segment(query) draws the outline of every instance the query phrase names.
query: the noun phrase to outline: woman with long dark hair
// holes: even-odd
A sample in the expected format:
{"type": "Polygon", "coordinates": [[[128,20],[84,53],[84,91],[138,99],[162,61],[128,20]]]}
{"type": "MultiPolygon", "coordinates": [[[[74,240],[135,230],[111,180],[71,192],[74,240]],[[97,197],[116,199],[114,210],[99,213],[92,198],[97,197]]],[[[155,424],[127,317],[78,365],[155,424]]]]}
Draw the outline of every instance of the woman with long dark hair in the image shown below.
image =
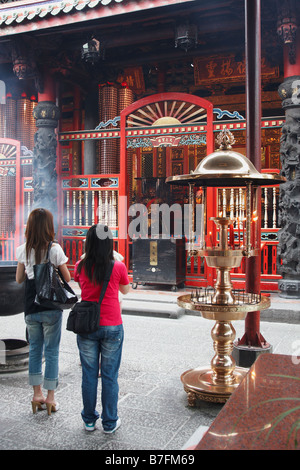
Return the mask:
{"type": "MultiPolygon", "coordinates": [[[[80,354],[82,369],[82,387],[83,409],[81,413],[85,429],[89,431],[94,431],[99,414],[96,409],[100,355],[101,357],[101,376],[102,390],[101,394],[102,406],[102,425],[105,433],[113,433],[120,425],[117,408],[118,400],[118,375],[121,359],[124,332],[123,328],[118,293],[127,294],[129,290],[129,281],[125,265],[119,261],[114,261],[111,277],[101,304],[99,329],[95,332],[87,335],[77,335],[77,342],[80,354]]],[[[113,240],[111,232],[107,226],[98,224],[90,227],[87,234],[85,246],[85,254],[81,260],[76,263],[74,270],[74,280],[78,282],[81,288],[81,298],[85,301],[98,301],[106,271],[113,259],[113,240]]]]}
{"type": "Polygon", "coordinates": [[[54,394],[58,384],[58,369],[59,347],[61,335],[62,310],[47,310],[43,307],[36,305],[34,301],[36,294],[33,265],[41,263],[45,260],[49,244],[53,241],[50,251],[50,260],[60,271],[64,279],[68,282],[71,278],[69,271],[66,264],[68,260],[60,245],[54,241],[54,231],[53,216],[47,209],[33,209],[28,218],[25,233],[26,243],[16,248],[16,256],[18,261],[16,273],[16,280],[19,284],[25,281],[25,307],[24,311],[29,340],[29,384],[33,386],[32,410],[34,414],[37,409],[47,409],[50,416],[52,411],[58,411],[58,404],[55,400],[54,394]],[[43,352],[45,357],[45,371],[43,380],[42,366],[43,352]],[[42,383],[47,391],[47,397],[43,396],[42,383]]]}

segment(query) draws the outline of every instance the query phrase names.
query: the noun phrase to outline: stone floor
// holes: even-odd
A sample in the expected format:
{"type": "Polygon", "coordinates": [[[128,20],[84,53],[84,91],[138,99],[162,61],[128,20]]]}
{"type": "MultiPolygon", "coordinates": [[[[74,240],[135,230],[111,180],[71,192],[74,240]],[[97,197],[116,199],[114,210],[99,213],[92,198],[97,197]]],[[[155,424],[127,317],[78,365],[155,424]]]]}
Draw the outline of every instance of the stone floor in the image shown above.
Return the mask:
{"type": "MultiPolygon", "coordinates": [[[[83,428],[80,414],[81,410],[81,372],[75,335],[65,329],[67,314],[65,310],[60,353],[60,381],[56,396],[60,406],[60,410],[49,417],[44,410],[33,415],[31,409],[31,400],[32,392],[27,381],[27,371],[0,374],[0,449],[15,450],[29,449],[52,450],[105,450],[110,451],[129,450],[158,450],[171,451],[184,449],[193,434],[210,425],[221,409],[223,405],[200,401],[195,409],[188,406],[187,397],[180,380],[180,374],[191,368],[208,365],[214,354],[210,332],[214,323],[199,316],[183,314],[171,318],[148,312],[140,315],[127,313],[123,315],[125,338],[122,362],[119,377],[120,392],[119,399],[119,412],[122,422],[121,426],[113,435],[105,435],[100,426],[94,433],[87,433],[83,428]]],[[[261,331],[266,340],[273,346],[273,352],[278,354],[299,355],[300,324],[295,321],[288,323],[285,318],[285,322],[261,321],[261,331]]],[[[23,314],[0,318],[0,338],[24,338],[25,328],[23,314]]],[[[244,321],[238,321],[233,323],[239,338],[244,333],[244,321]]],[[[153,292],[148,291],[148,304],[153,302],[153,292]]],[[[131,298],[139,294],[131,291],[131,298]]],[[[99,399],[101,385],[99,380],[99,399]]],[[[161,292],[161,298],[167,293],[161,292]]],[[[100,402],[97,409],[101,411],[100,402]]]]}

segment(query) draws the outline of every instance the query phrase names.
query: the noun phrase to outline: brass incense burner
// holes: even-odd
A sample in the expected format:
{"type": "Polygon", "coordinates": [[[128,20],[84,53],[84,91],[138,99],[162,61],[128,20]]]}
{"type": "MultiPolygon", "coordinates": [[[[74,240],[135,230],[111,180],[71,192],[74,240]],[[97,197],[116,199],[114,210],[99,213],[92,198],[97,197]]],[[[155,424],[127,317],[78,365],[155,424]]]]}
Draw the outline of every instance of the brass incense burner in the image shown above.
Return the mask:
{"type": "Polygon", "coordinates": [[[235,320],[243,320],[249,311],[263,310],[269,307],[270,299],[259,294],[249,293],[242,291],[233,292],[230,276],[230,269],[240,266],[244,253],[244,249],[234,250],[228,246],[228,226],[233,221],[225,217],[212,218],[216,224],[220,226],[220,237],[219,246],[197,251],[199,255],[204,256],[206,261],[209,266],[216,268],[216,280],[214,289],[197,290],[188,295],[181,295],[177,301],[180,306],[187,309],[200,311],[204,318],[216,321],[211,333],[215,354],[211,362],[211,367],[199,368],[185,372],[181,377],[185,390],[188,394],[188,401],[190,405],[194,405],[197,397],[207,401],[220,402],[225,402],[230,396],[247,372],[247,368],[236,367],[235,362],[231,355],[236,334],[231,322],[235,320]]]}
{"type": "Polygon", "coordinates": [[[207,265],[216,269],[216,280],[213,288],[197,289],[190,294],[180,296],[177,300],[178,305],[186,309],[200,311],[204,318],[216,321],[211,333],[215,355],[211,361],[211,367],[198,368],[186,371],[180,376],[187,394],[189,405],[195,405],[197,398],[214,402],[225,402],[236,388],[248,370],[240,367],[236,367],[235,362],[231,355],[235,336],[235,331],[231,322],[244,319],[248,312],[262,310],[268,308],[270,304],[269,298],[257,293],[249,293],[233,290],[230,275],[231,269],[240,266],[243,256],[256,256],[260,254],[260,245],[258,225],[259,219],[257,187],[284,182],[284,178],[278,175],[260,174],[245,156],[231,150],[231,146],[234,141],[233,135],[225,128],[219,135],[217,139],[220,149],[204,158],[193,172],[188,175],[179,175],[167,178],[167,183],[189,185],[189,202],[192,207],[188,250],[190,255],[199,255],[205,258],[207,265]],[[228,217],[224,211],[218,216],[210,219],[215,225],[215,229],[219,236],[217,245],[213,246],[212,238],[208,232],[208,221],[204,220],[204,228],[199,245],[195,244],[194,220],[195,206],[194,187],[202,187],[203,192],[204,218],[206,214],[206,190],[208,186],[215,187],[246,187],[246,216],[242,223],[243,235],[242,244],[236,248],[234,243],[229,244],[230,232],[234,219],[228,217]]]}

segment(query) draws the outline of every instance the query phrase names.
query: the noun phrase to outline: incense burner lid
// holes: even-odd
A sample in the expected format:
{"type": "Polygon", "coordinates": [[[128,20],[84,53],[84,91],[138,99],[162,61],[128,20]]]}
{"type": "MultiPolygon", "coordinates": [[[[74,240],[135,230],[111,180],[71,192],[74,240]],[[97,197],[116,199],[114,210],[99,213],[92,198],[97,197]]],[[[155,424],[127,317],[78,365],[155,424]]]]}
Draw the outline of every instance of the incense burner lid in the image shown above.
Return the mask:
{"type": "Polygon", "coordinates": [[[223,130],[218,137],[217,141],[220,147],[214,152],[206,156],[190,174],[182,175],[177,175],[167,178],[166,182],[181,185],[186,185],[190,183],[194,183],[198,186],[204,186],[221,187],[245,186],[250,183],[259,186],[273,185],[284,182],[285,178],[281,175],[275,174],[260,173],[246,156],[232,150],[231,146],[234,142],[232,134],[228,131],[223,130]]]}

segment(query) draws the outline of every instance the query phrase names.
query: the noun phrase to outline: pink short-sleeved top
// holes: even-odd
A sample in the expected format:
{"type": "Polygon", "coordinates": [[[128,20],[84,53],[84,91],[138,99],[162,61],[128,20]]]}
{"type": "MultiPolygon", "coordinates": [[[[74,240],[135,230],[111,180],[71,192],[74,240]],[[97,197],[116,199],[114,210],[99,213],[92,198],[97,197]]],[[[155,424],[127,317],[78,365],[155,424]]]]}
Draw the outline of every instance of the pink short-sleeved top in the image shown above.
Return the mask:
{"type": "MultiPolygon", "coordinates": [[[[119,284],[128,286],[129,282],[127,271],[125,265],[121,262],[115,261],[110,279],[101,305],[100,316],[100,326],[110,326],[122,324],[122,320],[119,299],[118,295],[119,291],[119,284]]],[[[92,284],[85,273],[84,268],[82,268],[80,273],[77,272],[78,265],[80,261],[75,264],[74,271],[74,280],[80,284],[81,290],[81,299],[87,301],[97,301],[99,300],[102,284],[97,285],[92,284]]]]}

